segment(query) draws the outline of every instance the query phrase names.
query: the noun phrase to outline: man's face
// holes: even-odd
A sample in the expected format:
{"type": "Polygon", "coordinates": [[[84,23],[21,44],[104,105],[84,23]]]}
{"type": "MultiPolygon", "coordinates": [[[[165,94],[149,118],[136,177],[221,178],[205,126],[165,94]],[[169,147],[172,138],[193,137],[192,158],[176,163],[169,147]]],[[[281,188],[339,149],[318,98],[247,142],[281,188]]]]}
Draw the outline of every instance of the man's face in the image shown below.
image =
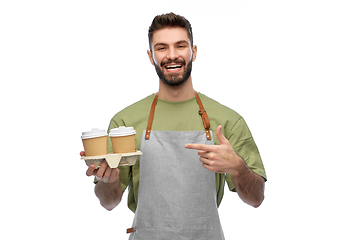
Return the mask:
{"type": "Polygon", "coordinates": [[[161,81],[165,84],[171,86],[178,86],[187,81],[191,75],[192,65],[192,61],[195,61],[197,50],[196,46],[192,47],[186,29],[182,28],[165,28],[154,32],[151,45],[152,52],[148,51],[148,54],[151,62],[155,67],[157,73],[161,81]]]}

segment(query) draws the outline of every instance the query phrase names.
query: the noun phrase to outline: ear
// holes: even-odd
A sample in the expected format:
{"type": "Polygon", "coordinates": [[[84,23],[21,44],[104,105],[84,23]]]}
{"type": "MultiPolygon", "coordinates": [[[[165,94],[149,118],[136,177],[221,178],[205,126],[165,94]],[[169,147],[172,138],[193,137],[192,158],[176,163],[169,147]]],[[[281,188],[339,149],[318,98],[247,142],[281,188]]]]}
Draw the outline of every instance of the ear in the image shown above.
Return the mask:
{"type": "Polygon", "coordinates": [[[193,63],[196,59],[197,55],[197,47],[195,44],[192,48],[192,61],[193,63]]]}
{"type": "Polygon", "coordinates": [[[147,50],[147,53],[150,61],[153,66],[154,66],[154,63],[151,51],[149,50],[147,50]]]}

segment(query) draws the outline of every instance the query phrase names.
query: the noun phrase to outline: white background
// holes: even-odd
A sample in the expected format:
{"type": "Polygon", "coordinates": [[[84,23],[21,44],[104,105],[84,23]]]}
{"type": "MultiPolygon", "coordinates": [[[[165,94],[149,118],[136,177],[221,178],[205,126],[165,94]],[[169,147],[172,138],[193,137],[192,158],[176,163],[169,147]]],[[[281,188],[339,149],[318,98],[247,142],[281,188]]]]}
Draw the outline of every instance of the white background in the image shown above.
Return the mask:
{"type": "Polygon", "coordinates": [[[74,0],[52,1],[9,1],[0,2],[0,12],[1,146],[1,233],[9,239],[21,239],[33,237],[41,239],[127,239],[125,229],[131,226],[133,215],[127,208],[127,193],[120,205],[110,213],[101,207],[93,192],[93,179],[85,176],[86,167],[78,153],[83,149],[80,134],[94,127],[107,128],[112,116],[126,106],[156,91],[158,87],[158,78],[146,54],[148,47],[147,30],[154,16],[172,11],[189,19],[193,26],[194,42],[198,47],[198,57],[193,66],[193,79],[195,89],[230,107],[241,114],[247,122],[258,146],[268,175],[266,186],[266,198],[261,208],[255,209],[242,203],[235,193],[226,192],[219,210],[226,239],[359,239],[358,225],[359,207],[359,122],[360,10],[358,1],[337,0],[269,1],[262,0],[220,1],[86,1],[74,0]]]}

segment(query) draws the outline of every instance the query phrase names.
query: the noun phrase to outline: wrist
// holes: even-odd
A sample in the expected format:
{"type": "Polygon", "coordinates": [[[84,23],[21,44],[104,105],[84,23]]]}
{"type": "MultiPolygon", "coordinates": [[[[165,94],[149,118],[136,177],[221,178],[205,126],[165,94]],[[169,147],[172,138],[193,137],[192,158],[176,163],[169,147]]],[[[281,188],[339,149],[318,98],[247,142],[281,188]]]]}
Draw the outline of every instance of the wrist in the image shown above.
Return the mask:
{"type": "Polygon", "coordinates": [[[231,177],[238,179],[238,178],[242,178],[246,176],[250,169],[248,167],[246,163],[242,158],[238,156],[237,159],[237,163],[234,168],[233,166],[233,171],[230,172],[231,177]]]}

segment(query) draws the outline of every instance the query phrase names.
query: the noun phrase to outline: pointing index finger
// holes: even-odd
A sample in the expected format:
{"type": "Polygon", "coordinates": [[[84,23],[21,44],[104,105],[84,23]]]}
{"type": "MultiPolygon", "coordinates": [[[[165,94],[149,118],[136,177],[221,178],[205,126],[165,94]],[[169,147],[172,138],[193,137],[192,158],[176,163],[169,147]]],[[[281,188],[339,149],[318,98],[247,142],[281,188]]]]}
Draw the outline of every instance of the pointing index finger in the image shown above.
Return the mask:
{"type": "Polygon", "coordinates": [[[207,151],[211,151],[211,145],[200,144],[196,144],[188,143],[189,144],[185,144],[185,148],[199,150],[207,151]]]}

